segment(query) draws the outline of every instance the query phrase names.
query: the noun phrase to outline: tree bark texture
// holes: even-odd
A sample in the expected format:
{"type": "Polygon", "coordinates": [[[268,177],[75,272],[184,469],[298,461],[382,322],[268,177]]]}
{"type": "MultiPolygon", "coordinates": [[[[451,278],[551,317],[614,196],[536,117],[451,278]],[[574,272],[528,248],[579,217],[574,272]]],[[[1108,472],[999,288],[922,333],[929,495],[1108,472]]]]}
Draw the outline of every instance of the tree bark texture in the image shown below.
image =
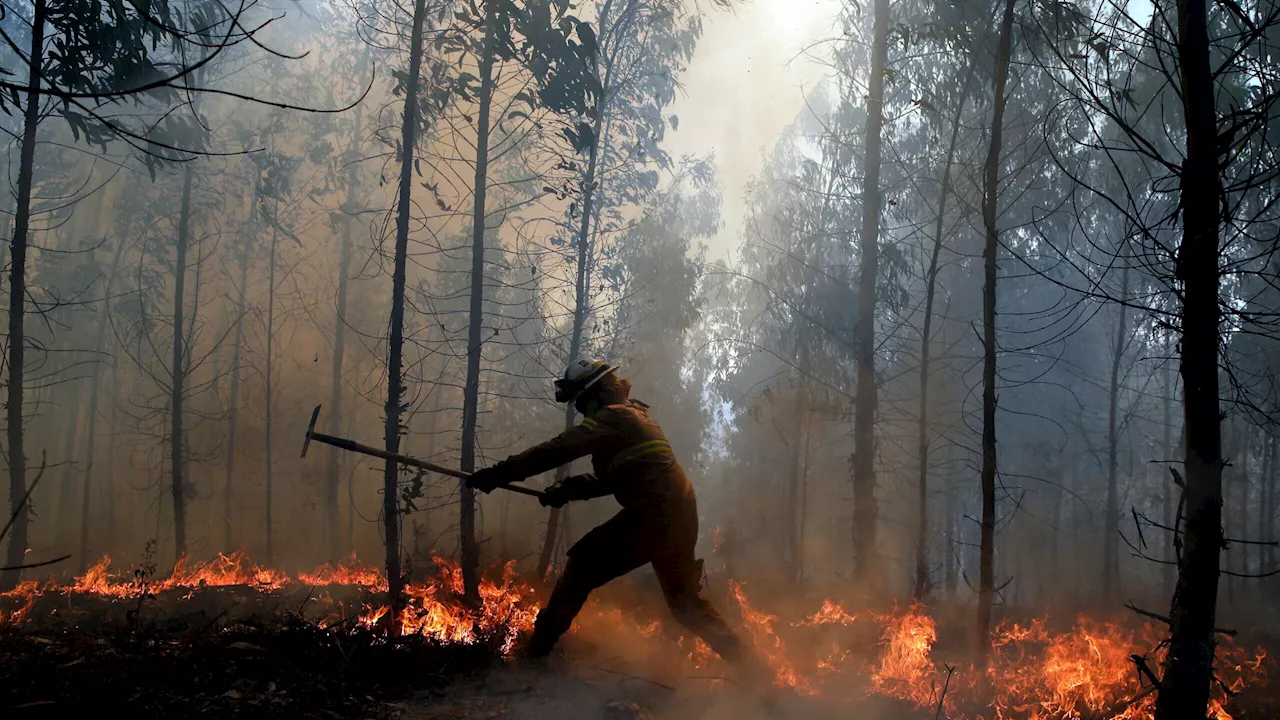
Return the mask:
{"type": "Polygon", "coordinates": [[[1171,634],[1156,706],[1156,720],[1202,720],[1206,715],[1213,670],[1217,595],[1223,537],[1222,524],[1222,471],[1218,363],[1220,335],[1219,246],[1221,183],[1213,74],[1211,70],[1207,0],[1179,0],[1177,7],[1178,35],[1177,49],[1186,135],[1186,152],[1179,178],[1183,226],[1177,261],[1177,275],[1183,286],[1181,357],[1180,370],[1183,383],[1186,454],[1179,575],[1171,603],[1171,634]]]}
{"type": "Polygon", "coordinates": [[[985,661],[989,649],[994,593],[994,557],[996,466],[997,462],[996,443],[996,292],[998,243],[997,216],[1002,143],[1003,119],[1006,103],[1006,87],[1011,56],[1015,0],[1006,0],[1000,31],[996,57],[990,142],[985,163],[982,210],[985,233],[983,305],[983,339],[984,345],[982,430],[981,501],[977,643],[979,657],[985,661]]]}
{"type": "MultiPolygon", "coordinates": [[[[417,142],[419,85],[426,0],[415,0],[410,45],[410,67],[406,82],[401,137],[400,175],[399,179],[391,313],[389,321],[388,356],[388,393],[385,407],[384,446],[389,453],[398,453],[401,430],[401,418],[404,390],[403,367],[403,341],[406,273],[414,151],[417,142]]],[[[393,632],[397,629],[403,585],[399,547],[399,514],[397,496],[398,464],[389,458],[384,464],[383,483],[383,516],[386,572],[390,605],[390,626],[393,632]]]]}

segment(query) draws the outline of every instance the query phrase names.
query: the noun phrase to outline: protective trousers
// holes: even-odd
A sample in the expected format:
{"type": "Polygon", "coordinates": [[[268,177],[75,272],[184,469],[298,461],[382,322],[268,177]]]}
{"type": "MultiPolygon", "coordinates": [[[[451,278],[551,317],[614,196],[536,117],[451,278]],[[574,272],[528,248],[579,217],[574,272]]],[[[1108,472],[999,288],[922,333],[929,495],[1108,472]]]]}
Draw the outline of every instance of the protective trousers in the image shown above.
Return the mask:
{"type": "Polygon", "coordinates": [[[567,632],[591,591],[645,564],[652,564],[667,603],[678,622],[701,638],[724,659],[737,663],[744,655],[743,644],[712,605],[700,594],[701,568],[694,556],[697,532],[696,506],[691,502],[652,508],[627,508],[587,534],[570,549],[566,565],[547,605],[538,615],[529,651],[535,657],[546,656],[561,636],[567,632]]]}

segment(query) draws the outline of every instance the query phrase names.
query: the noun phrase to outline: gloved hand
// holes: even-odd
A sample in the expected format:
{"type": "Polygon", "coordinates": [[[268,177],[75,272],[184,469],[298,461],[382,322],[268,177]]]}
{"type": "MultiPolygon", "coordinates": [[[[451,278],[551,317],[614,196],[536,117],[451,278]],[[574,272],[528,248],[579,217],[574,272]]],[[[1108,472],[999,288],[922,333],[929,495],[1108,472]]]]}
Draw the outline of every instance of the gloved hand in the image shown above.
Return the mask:
{"type": "Polygon", "coordinates": [[[476,471],[467,478],[466,483],[469,488],[488,494],[498,487],[509,483],[512,479],[499,464],[476,471]]]}
{"type": "Polygon", "coordinates": [[[540,504],[544,507],[560,508],[569,502],[575,499],[573,489],[566,478],[566,481],[556,482],[549,486],[543,491],[543,495],[540,499],[540,504]]]}

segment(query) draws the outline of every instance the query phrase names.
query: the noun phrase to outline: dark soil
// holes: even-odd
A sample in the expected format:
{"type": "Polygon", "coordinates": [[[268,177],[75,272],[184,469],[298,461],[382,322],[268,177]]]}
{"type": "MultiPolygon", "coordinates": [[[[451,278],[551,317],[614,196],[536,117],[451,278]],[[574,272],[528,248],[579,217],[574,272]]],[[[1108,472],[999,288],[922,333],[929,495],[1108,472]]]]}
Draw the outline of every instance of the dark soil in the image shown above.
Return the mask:
{"type": "Polygon", "coordinates": [[[134,617],[111,624],[97,623],[74,624],[59,620],[0,627],[0,716],[10,718],[76,718],[100,716],[192,720],[204,718],[360,718],[384,716],[393,705],[418,691],[439,687],[451,678],[490,666],[497,655],[485,645],[445,647],[419,636],[392,640],[373,632],[344,626],[328,629],[291,614],[233,620],[200,614],[183,618],[139,623],[134,617]]]}

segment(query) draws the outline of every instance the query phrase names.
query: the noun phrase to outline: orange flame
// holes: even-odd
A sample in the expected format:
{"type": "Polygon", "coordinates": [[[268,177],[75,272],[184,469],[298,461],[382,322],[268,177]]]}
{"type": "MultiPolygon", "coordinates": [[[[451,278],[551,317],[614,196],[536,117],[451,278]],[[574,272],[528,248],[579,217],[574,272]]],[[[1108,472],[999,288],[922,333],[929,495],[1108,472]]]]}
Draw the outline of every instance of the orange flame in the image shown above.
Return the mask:
{"type": "Polygon", "coordinates": [[[791,687],[802,693],[812,695],[817,693],[811,687],[807,679],[798,674],[790,661],[786,658],[784,645],[773,629],[773,623],[776,617],[755,610],[750,606],[740,583],[729,579],[729,588],[739,606],[743,620],[753,637],[756,648],[764,654],[765,660],[775,675],[774,684],[783,687],[791,687]]]}

